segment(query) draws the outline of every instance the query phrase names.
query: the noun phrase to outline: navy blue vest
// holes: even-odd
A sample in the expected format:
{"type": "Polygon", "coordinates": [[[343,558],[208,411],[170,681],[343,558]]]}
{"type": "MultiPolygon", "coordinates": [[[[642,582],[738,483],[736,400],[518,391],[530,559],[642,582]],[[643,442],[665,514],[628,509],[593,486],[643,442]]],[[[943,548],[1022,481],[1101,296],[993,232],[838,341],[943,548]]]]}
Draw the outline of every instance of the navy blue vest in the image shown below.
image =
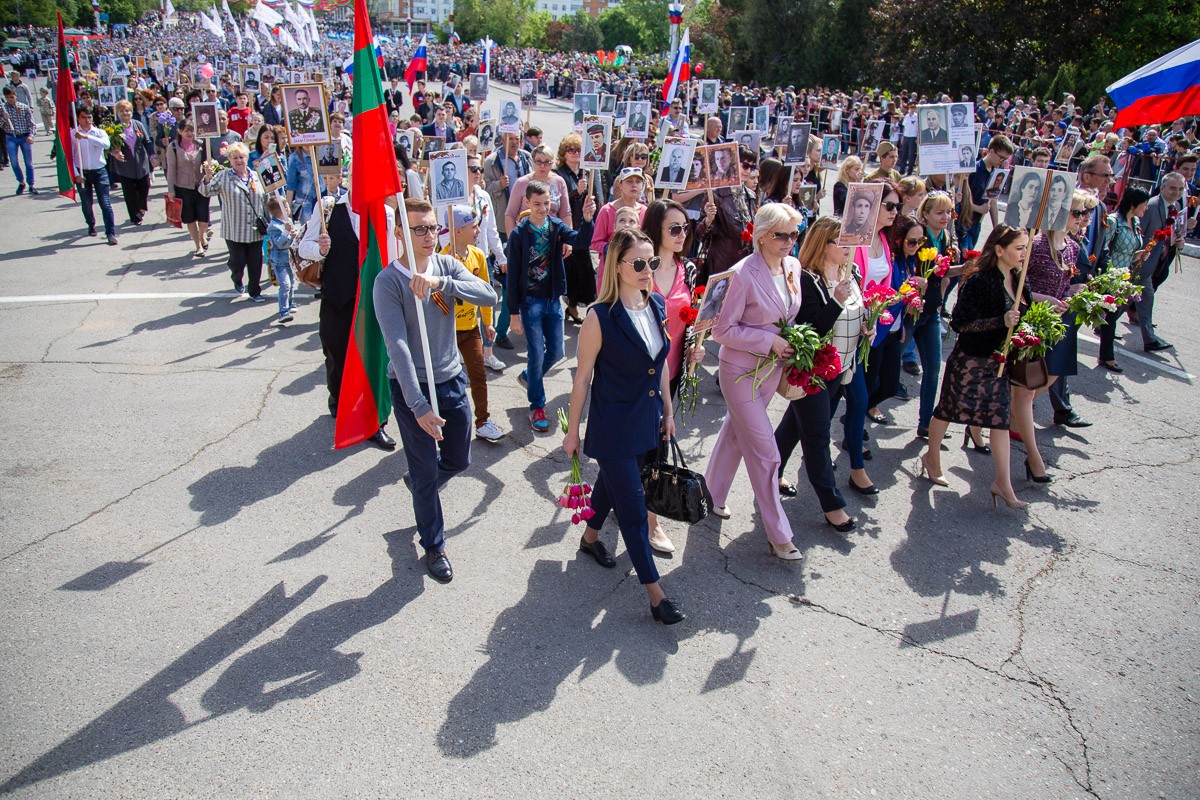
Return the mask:
{"type": "Polygon", "coordinates": [[[653,359],[625,308],[619,301],[611,305],[595,304],[588,311],[596,315],[601,327],[602,344],[594,365],[584,450],[585,454],[594,459],[618,458],[641,455],[656,447],[660,439],[662,411],[661,382],[670,343],[667,333],[665,303],[662,297],[652,293],[650,302],[662,331],[664,345],[653,359]]]}

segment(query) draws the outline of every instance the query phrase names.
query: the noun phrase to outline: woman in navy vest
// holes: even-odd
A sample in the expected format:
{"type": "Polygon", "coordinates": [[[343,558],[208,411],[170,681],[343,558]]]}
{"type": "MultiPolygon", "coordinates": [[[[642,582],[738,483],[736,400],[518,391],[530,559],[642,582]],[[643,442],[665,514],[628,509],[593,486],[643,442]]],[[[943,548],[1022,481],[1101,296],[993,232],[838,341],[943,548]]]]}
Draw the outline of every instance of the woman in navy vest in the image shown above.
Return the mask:
{"type": "Polygon", "coordinates": [[[669,625],[685,619],[661,589],[648,538],[648,521],[640,474],[647,452],[656,448],[660,434],[664,440],[674,435],[668,373],[665,364],[670,345],[664,301],[650,291],[653,272],[659,263],[650,239],[639,229],[624,229],[610,240],[598,299],[590,309],[578,339],[577,370],[571,396],[569,423],[562,447],[570,457],[580,450],[579,430],[584,400],[592,390],[583,452],[598,462],[599,472],[592,495],[593,518],[589,522],[579,546],[605,568],[615,566],[615,560],[597,536],[610,509],[616,513],[621,534],[640,582],[646,587],[654,619],[669,625]]]}

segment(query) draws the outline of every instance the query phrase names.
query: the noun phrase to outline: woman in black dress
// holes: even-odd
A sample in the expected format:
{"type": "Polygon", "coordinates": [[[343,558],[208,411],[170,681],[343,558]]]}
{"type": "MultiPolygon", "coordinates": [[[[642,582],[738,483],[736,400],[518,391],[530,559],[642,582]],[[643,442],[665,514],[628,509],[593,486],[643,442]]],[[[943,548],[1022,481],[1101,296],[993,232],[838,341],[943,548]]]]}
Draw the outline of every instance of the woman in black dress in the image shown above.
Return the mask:
{"type": "MultiPolygon", "coordinates": [[[[587,177],[581,166],[581,153],[582,141],[579,134],[573,132],[564,137],[559,143],[555,173],[562,177],[566,184],[570,203],[572,223],[577,231],[583,219],[582,208],[589,189],[587,177]]],[[[596,300],[596,275],[593,267],[589,247],[581,246],[574,248],[565,261],[567,288],[567,303],[566,316],[575,324],[583,324],[578,305],[586,306],[596,300]]]]}
{"type": "Polygon", "coordinates": [[[947,361],[939,401],[929,428],[929,447],[921,457],[920,471],[935,485],[949,486],[940,465],[940,444],[951,422],[988,428],[996,475],[990,487],[994,506],[1000,498],[1011,508],[1025,508],[1028,504],[1016,498],[1010,475],[1010,392],[1008,376],[998,377],[998,362],[992,356],[1003,346],[1007,329],[1019,323],[1022,308],[1028,306],[1029,290],[1025,287],[1021,304],[1017,302],[1015,292],[1029,237],[1025,229],[999,224],[992,232],[960,287],[951,325],[959,336],[947,361]]]}

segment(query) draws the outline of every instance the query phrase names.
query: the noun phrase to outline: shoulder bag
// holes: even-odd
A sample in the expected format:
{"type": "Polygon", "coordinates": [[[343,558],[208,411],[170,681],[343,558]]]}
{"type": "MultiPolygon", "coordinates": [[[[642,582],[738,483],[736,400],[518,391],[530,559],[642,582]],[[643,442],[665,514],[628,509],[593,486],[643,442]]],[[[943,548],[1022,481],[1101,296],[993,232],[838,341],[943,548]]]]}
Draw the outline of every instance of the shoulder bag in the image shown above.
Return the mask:
{"type": "Polygon", "coordinates": [[[667,460],[667,443],[660,443],[655,460],[644,465],[641,474],[646,506],[648,510],[673,520],[694,524],[708,516],[714,504],[703,475],[690,470],[685,463],[676,439],[672,437],[669,443],[671,458],[667,460]]]}

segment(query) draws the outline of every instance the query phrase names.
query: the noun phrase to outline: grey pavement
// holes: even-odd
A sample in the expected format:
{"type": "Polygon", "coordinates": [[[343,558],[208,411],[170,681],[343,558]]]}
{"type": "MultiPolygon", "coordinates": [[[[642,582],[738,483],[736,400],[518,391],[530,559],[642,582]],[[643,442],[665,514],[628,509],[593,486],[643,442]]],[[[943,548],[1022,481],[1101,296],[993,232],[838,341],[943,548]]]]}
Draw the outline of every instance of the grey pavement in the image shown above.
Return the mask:
{"type": "MultiPolygon", "coordinates": [[[[799,497],[784,501],[804,563],[770,559],[745,473],[734,482],[731,520],[664,524],[679,552],[658,560],[665,587],[690,616],[670,629],[655,624],[611,521],[603,537],[619,554],[617,570],[604,570],[576,551],[579,533],[553,501],[570,468],[556,436],[531,433],[515,368],[488,378],[492,415],[511,434],[497,445],[476,441],[473,466],[443,492],[455,582],[435,585],[418,563],[404,455],[362,446],[334,452],[314,300],[305,294],[295,324],[273,328],[274,307],[234,299],[219,238],[205,261],[189,260],[186,234],[163,223],[161,178],[143,228],[122,227],[120,248],[86,237],[79,210],[52,193],[14,198],[12,171],[1,173],[0,415],[6,446],[0,458],[0,791],[21,798],[329,797],[1000,798],[1180,798],[1200,796],[1197,437],[1195,381],[1200,325],[1186,298],[1200,291],[1196,261],[1188,259],[1160,294],[1159,331],[1179,348],[1166,356],[1143,356],[1138,333],[1121,322],[1123,376],[1095,370],[1096,344],[1084,340],[1072,392],[1091,429],[1053,428],[1045,400],[1038,404],[1039,439],[1056,481],[1046,489],[1024,482],[1016,446],[1013,479],[1029,513],[990,508],[990,462],[949,440],[944,460],[953,489],[933,488],[916,476],[915,402],[886,404],[892,425],[871,427],[869,474],[883,491],[873,502],[847,495],[860,530],[842,537],[827,527],[801,471],[799,497]]],[[[724,412],[709,350],[700,406],[679,432],[692,466],[703,470],[724,412]]],[[[548,377],[552,411],[568,402],[571,358],[548,377]]],[[[533,116],[555,142],[570,123],[566,111],[541,109],[533,116]]],[[[37,142],[38,183],[48,190],[54,177],[45,136],[37,142]]],[[[515,366],[522,351],[496,353],[515,366]]]]}

